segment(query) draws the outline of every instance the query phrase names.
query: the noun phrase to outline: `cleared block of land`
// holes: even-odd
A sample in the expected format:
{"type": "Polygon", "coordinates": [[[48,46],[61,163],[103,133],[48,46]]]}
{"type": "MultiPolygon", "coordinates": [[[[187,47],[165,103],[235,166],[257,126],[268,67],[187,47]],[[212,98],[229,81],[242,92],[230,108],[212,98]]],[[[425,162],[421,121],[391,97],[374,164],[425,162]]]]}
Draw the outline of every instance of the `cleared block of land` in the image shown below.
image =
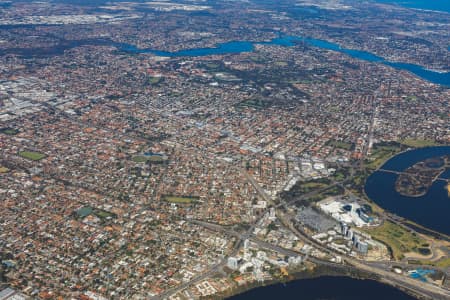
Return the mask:
{"type": "Polygon", "coordinates": [[[394,258],[399,260],[403,258],[403,253],[412,252],[420,253],[419,249],[423,248],[427,243],[423,238],[406,230],[400,226],[396,224],[389,221],[385,221],[381,226],[372,229],[368,229],[365,231],[375,239],[384,243],[390,247],[392,251],[394,258]]]}
{"type": "Polygon", "coordinates": [[[446,268],[450,267],[450,258],[446,257],[444,258],[442,258],[436,261],[424,260],[408,260],[409,263],[413,264],[417,264],[433,266],[441,268],[446,268]]]}
{"type": "Polygon", "coordinates": [[[0,167],[0,173],[6,173],[10,170],[8,168],[1,166],[0,167]]]}
{"type": "Polygon", "coordinates": [[[19,155],[24,158],[36,161],[40,160],[46,157],[46,155],[38,152],[28,151],[21,151],[23,152],[19,152],[19,155]]]}
{"type": "Polygon", "coordinates": [[[446,268],[450,267],[450,258],[445,258],[438,260],[436,263],[436,265],[437,267],[446,268]]]}

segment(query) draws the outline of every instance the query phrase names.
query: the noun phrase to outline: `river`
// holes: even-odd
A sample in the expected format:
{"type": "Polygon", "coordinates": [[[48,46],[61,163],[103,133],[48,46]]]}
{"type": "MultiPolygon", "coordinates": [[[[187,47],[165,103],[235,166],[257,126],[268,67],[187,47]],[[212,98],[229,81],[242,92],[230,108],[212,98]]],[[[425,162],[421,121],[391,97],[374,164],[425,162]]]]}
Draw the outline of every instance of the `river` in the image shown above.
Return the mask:
{"type": "Polygon", "coordinates": [[[402,6],[409,8],[413,8],[417,9],[428,10],[438,11],[450,13],[450,1],[446,0],[390,0],[374,0],[377,2],[389,4],[394,4],[402,6]]]}
{"type": "Polygon", "coordinates": [[[437,84],[450,87],[450,72],[442,72],[429,70],[421,66],[407,63],[389,61],[381,57],[375,55],[369,52],[344,48],[337,44],[328,41],[304,37],[294,36],[281,36],[270,41],[264,42],[234,41],[219,44],[215,47],[209,48],[197,48],[189,49],[173,52],[164,51],[148,48],[141,49],[132,44],[119,43],[103,39],[96,39],[76,41],[66,41],[54,47],[48,48],[26,49],[5,49],[0,51],[0,55],[11,54],[15,54],[27,57],[54,55],[63,54],[65,50],[84,45],[108,45],[116,47],[120,51],[137,54],[145,53],[149,53],[160,56],[173,57],[193,57],[215,55],[235,54],[254,51],[254,45],[276,45],[286,47],[290,47],[296,45],[296,43],[303,43],[315,47],[339,52],[361,60],[384,64],[400,70],[406,70],[427,81],[437,84]]]}
{"type": "MultiPolygon", "coordinates": [[[[450,200],[446,187],[446,182],[440,180],[436,180],[426,194],[420,197],[410,197],[400,195],[395,189],[395,182],[398,176],[396,174],[380,171],[375,171],[367,180],[365,187],[365,192],[370,199],[386,210],[400,216],[413,221],[420,225],[445,234],[450,235],[450,223],[449,219],[450,209],[450,200]]],[[[398,171],[403,171],[415,164],[428,158],[450,154],[450,146],[443,146],[441,147],[430,147],[417,149],[405,152],[395,156],[386,162],[380,169],[398,171]]],[[[439,176],[442,178],[450,178],[450,169],[439,176]]]]}
{"type": "Polygon", "coordinates": [[[276,299],[290,299],[313,300],[377,300],[384,299],[407,300],[413,300],[415,298],[391,286],[371,280],[362,280],[341,276],[325,276],[317,278],[297,280],[283,284],[276,284],[253,289],[249,291],[229,298],[231,300],[265,299],[269,300],[276,299]]]}
{"type": "Polygon", "coordinates": [[[385,64],[394,68],[408,71],[425,80],[438,84],[446,86],[450,86],[450,72],[441,72],[430,70],[418,65],[399,62],[392,62],[368,52],[364,51],[343,48],[338,44],[322,40],[296,36],[284,36],[273,39],[268,42],[257,42],[253,43],[246,41],[235,41],[219,44],[214,48],[199,48],[177,51],[179,52],[169,52],[150,49],[139,49],[132,45],[124,44],[118,44],[120,50],[135,53],[150,53],[161,56],[173,57],[188,56],[201,56],[249,52],[254,51],[254,45],[275,45],[287,47],[294,46],[297,42],[302,42],[315,47],[339,52],[361,60],[385,64]]]}

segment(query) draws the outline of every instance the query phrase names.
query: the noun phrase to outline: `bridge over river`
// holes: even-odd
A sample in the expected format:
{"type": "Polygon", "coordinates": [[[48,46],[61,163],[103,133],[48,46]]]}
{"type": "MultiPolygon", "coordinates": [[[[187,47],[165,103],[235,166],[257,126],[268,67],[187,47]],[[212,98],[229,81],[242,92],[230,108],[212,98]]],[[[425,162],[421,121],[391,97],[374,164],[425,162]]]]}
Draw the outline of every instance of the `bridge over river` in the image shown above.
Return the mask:
{"type": "MultiPolygon", "coordinates": [[[[383,169],[381,168],[377,170],[380,171],[389,173],[391,173],[399,175],[413,175],[413,174],[406,172],[402,172],[393,170],[383,169]]],[[[438,180],[440,180],[449,183],[450,181],[450,179],[439,177],[435,178],[434,177],[433,181],[438,180]]]]}

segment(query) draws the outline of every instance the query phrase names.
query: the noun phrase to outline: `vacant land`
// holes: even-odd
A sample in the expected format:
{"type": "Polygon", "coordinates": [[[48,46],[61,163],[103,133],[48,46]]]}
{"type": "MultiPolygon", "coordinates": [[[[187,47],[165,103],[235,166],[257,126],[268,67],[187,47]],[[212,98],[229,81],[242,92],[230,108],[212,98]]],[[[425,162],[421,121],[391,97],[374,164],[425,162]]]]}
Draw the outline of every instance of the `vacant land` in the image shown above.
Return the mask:
{"type": "Polygon", "coordinates": [[[23,152],[19,152],[19,154],[21,157],[35,161],[41,160],[42,159],[46,157],[46,155],[38,152],[26,151],[21,151],[23,152]]]}
{"type": "Polygon", "coordinates": [[[443,258],[442,258],[436,261],[424,260],[408,260],[409,264],[410,263],[433,266],[441,268],[446,268],[450,267],[450,258],[447,257],[443,258]]]}
{"type": "Polygon", "coordinates": [[[442,268],[446,268],[450,267],[450,258],[444,258],[442,259],[441,259],[435,262],[435,265],[438,267],[442,268]]]}
{"type": "Polygon", "coordinates": [[[429,140],[411,139],[405,139],[401,141],[401,144],[411,147],[418,148],[423,147],[434,146],[439,145],[433,140],[429,140]]]}
{"type": "Polygon", "coordinates": [[[0,173],[6,173],[10,170],[8,168],[1,166],[0,167],[0,173]]]}
{"type": "Polygon", "coordinates": [[[170,203],[185,204],[189,204],[197,201],[199,199],[196,197],[191,197],[173,196],[166,196],[165,195],[164,200],[170,203]]]}
{"type": "Polygon", "coordinates": [[[389,221],[385,221],[382,225],[376,228],[372,229],[368,229],[365,231],[373,237],[373,238],[382,242],[389,246],[391,248],[393,257],[398,260],[404,258],[403,253],[411,252],[415,252],[420,254],[419,249],[426,248],[427,242],[419,236],[406,230],[398,225],[393,223],[389,221]]]}

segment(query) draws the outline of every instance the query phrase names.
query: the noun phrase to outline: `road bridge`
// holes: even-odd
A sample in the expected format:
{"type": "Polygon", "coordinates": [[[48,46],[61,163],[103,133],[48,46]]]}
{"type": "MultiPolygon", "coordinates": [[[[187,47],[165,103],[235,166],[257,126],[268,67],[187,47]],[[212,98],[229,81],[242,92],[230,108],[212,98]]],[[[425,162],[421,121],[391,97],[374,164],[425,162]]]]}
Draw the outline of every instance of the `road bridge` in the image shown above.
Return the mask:
{"type": "MultiPolygon", "coordinates": [[[[398,175],[413,175],[413,174],[406,172],[397,171],[393,170],[379,168],[378,171],[390,173],[398,175]]],[[[437,177],[432,180],[439,180],[444,181],[448,183],[450,180],[450,179],[439,177],[437,177]]]]}

